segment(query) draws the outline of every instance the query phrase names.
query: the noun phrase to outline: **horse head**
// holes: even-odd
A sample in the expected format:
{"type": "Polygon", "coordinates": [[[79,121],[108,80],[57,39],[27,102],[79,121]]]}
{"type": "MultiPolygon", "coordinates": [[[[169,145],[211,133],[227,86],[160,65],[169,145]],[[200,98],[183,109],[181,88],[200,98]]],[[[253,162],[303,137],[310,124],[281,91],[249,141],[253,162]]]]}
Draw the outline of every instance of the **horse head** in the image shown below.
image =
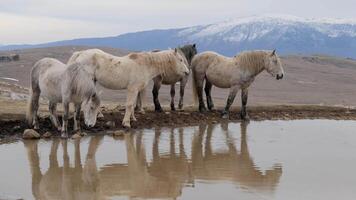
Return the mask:
{"type": "Polygon", "coordinates": [[[86,126],[91,127],[93,127],[96,123],[96,122],[100,107],[100,100],[99,95],[95,92],[94,91],[82,104],[83,111],[84,115],[84,118],[86,126]]]}
{"type": "Polygon", "coordinates": [[[184,54],[180,49],[176,48],[174,50],[174,57],[175,55],[177,65],[176,66],[176,72],[182,76],[187,75],[189,74],[189,70],[188,66],[189,66],[187,59],[186,59],[184,54]]]}
{"type": "Polygon", "coordinates": [[[274,50],[268,55],[267,56],[267,62],[265,66],[267,72],[269,73],[278,80],[283,78],[284,74],[284,70],[281,63],[280,59],[276,53],[276,50],[274,50]]]}

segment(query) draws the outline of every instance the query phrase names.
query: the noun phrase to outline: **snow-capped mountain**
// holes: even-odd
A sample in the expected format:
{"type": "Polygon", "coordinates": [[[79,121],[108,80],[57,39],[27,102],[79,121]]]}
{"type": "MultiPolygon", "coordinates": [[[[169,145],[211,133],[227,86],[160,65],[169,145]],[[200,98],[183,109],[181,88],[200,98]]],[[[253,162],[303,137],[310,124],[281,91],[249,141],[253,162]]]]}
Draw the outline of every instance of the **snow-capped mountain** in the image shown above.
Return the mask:
{"type": "Polygon", "coordinates": [[[286,15],[262,15],[243,18],[233,19],[217,23],[177,29],[157,30],[139,32],[120,35],[115,37],[99,38],[78,39],[66,41],[62,41],[32,46],[8,46],[0,47],[0,49],[20,48],[48,46],[69,45],[108,46],[137,50],[164,49],[188,43],[197,43],[199,51],[212,50],[231,56],[243,50],[260,49],[274,49],[283,54],[291,54],[295,53],[310,54],[325,54],[356,58],[356,20],[340,19],[308,19],[286,15]]]}

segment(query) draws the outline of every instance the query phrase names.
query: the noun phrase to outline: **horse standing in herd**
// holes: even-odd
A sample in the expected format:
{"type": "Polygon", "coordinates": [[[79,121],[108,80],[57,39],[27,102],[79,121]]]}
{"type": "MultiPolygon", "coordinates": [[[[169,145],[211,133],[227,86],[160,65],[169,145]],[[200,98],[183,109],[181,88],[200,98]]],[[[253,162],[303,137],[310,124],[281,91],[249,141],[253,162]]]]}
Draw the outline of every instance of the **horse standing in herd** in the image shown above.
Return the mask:
{"type": "Polygon", "coordinates": [[[34,125],[34,129],[39,129],[39,125],[37,113],[39,106],[39,100],[40,96],[46,97],[49,101],[49,109],[51,122],[57,129],[62,131],[62,137],[68,137],[68,133],[69,103],[73,102],[75,104],[74,127],[74,131],[80,130],[80,113],[82,106],[83,108],[85,123],[89,128],[95,125],[100,105],[100,99],[97,93],[95,85],[94,77],[84,70],[84,66],[77,63],[70,65],[66,65],[55,59],[51,58],[44,58],[37,62],[36,62],[31,72],[31,82],[30,97],[28,103],[27,120],[30,126],[34,125]],[[64,110],[63,119],[63,126],[61,127],[56,114],[57,103],[63,103],[64,110]]]}
{"type": "Polygon", "coordinates": [[[66,65],[54,59],[45,58],[37,62],[34,66],[31,73],[31,92],[27,116],[28,123],[38,129],[39,127],[37,115],[39,96],[45,96],[49,101],[50,118],[54,126],[62,131],[62,137],[67,137],[67,124],[70,101],[75,103],[74,130],[79,130],[79,119],[81,107],[83,107],[85,123],[89,127],[95,125],[100,105],[100,99],[96,89],[96,82],[106,88],[116,90],[127,89],[126,109],[122,125],[127,128],[131,128],[130,119],[136,120],[134,113],[134,106],[137,102],[137,109],[142,111],[142,93],[150,80],[154,80],[153,99],[156,111],[162,111],[158,98],[158,94],[161,84],[171,85],[171,110],[175,110],[174,99],[176,82],[180,81],[180,97],[178,109],[182,109],[185,86],[188,80],[190,69],[192,70],[193,82],[193,92],[194,98],[199,100],[199,109],[202,113],[207,110],[203,101],[203,85],[205,80],[205,90],[208,109],[213,110],[214,106],[211,96],[211,89],[213,85],[222,88],[230,88],[230,93],[225,107],[222,113],[223,118],[228,117],[230,107],[233,102],[237,92],[241,89],[242,106],[241,113],[241,119],[248,119],[246,108],[248,93],[248,88],[258,74],[265,70],[278,79],[283,78],[284,72],[279,58],[275,51],[253,51],[245,52],[231,58],[220,55],[214,52],[205,52],[197,55],[196,45],[192,44],[170,50],[133,53],[120,57],[109,54],[99,49],[90,49],[73,53],[66,65]],[[55,112],[56,106],[60,101],[64,104],[63,126],[60,126],[55,112]]]}
{"type": "Polygon", "coordinates": [[[284,71],[280,60],[274,49],[273,51],[247,51],[231,58],[220,55],[214,52],[206,52],[196,55],[192,61],[193,81],[193,94],[195,98],[199,100],[199,110],[202,112],[206,110],[203,100],[203,84],[205,79],[205,90],[208,109],[213,110],[214,106],[211,96],[211,89],[213,85],[222,88],[230,88],[230,92],[227,101],[226,105],[222,113],[223,118],[228,118],[229,113],[229,109],[233,102],[238,91],[241,89],[241,97],[242,101],[241,114],[241,119],[248,119],[246,108],[248,96],[248,88],[254,80],[256,76],[265,70],[278,80],[283,78],[284,71]]]}
{"type": "Polygon", "coordinates": [[[173,50],[167,50],[156,52],[151,52],[131,53],[127,56],[119,57],[106,53],[98,49],[90,49],[74,53],[72,57],[69,59],[68,64],[76,63],[80,63],[87,66],[87,71],[94,76],[94,79],[104,87],[110,89],[116,90],[127,89],[128,93],[127,92],[126,110],[122,125],[127,128],[131,128],[130,121],[131,116],[135,122],[136,120],[134,113],[134,106],[136,102],[138,94],[145,88],[151,79],[158,76],[165,76],[165,74],[169,74],[173,76],[182,77],[190,73],[189,72],[188,63],[182,51],[177,48],[173,50]]]}
{"type": "MultiPolygon", "coordinates": [[[[184,90],[187,83],[188,82],[189,74],[185,74],[184,76],[178,76],[174,73],[170,72],[172,73],[165,73],[164,76],[157,76],[153,78],[154,85],[152,90],[154,106],[155,106],[155,111],[159,112],[163,112],[158,98],[159,90],[161,86],[161,84],[167,85],[171,85],[170,96],[171,94],[171,101],[170,106],[172,111],[176,110],[175,109],[175,105],[174,101],[175,95],[175,86],[178,81],[180,82],[180,97],[178,107],[178,109],[182,109],[183,107],[184,90]]],[[[190,67],[192,59],[197,53],[196,44],[190,44],[182,47],[178,47],[178,48],[184,55],[188,63],[189,68],[190,67]]],[[[136,110],[142,110],[142,95],[139,94],[138,97],[136,110]]],[[[159,52],[159,50],[157,50],[153,52],[159,52]]]]}

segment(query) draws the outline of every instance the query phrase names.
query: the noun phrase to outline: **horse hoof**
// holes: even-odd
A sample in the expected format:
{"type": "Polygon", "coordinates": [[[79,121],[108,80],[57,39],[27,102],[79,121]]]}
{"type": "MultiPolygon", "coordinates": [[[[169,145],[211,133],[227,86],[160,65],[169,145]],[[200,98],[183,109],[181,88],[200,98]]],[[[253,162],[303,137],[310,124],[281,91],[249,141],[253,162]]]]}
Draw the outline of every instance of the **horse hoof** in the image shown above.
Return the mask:
{"type": "Polygon", "coordinates": [[[62,139],[67,139],[68,138],[68,134],[66,133],[62,133],[61,136],[62,139]]]}
{"type": "Polygon", "coordinates": [[[124,128],[130,129],[131,127],[130,123],[126,123],[128,122],[125,123],[125,121],[123,124],[122,124],[124,128]]]}
{"type": "Polygon", "coordinates": [[[215,111],[217,110],[213,107],[209,108],[208,107],[209,111],[215,111]]]}
{"type": "Polygon", "coordinates": [[[163,112],[162,108],[160,109],[155,109],[155,112],[159,112],[159,113],[163,112]]]}
{"type": "Polygon", "coordinates": [[[229,115],[227,114],[223,114],[222,117],[224,119],[228,119],[229,117],[229,115]]]}
{"type": "Polygon", "coordinates": [[[244,121],[250,121],[250,119],[248,115],[244,116],[241,116],[241,119],[244,121]]]}
{"type": "Polygon", "coordinates": [[[199,111],[202,112],[206,112],[208,110],[204,107],[199,107],[199,111]]]}
{"type": "Polygon", "coordinates": [[[223,111],[221,115],[223,119],[228,119],[229,117],[229,113],[224,111],[224,113],[223,111]]]}
{"type": "Polygon", "coordinates": [[[171,107],[171,111],[175,111],[177,110],[173,107],[171,107]]]}

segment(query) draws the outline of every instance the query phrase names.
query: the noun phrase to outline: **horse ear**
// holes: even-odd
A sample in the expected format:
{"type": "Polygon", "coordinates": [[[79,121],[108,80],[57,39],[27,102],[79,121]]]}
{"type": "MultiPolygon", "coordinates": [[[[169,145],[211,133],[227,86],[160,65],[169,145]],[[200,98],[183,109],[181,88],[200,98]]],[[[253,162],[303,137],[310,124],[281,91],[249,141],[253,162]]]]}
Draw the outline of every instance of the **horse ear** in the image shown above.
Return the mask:
{"type": "Polygon", "coordinates": [[[193,47],[196,48],[196,44],[194,42],[193,47]]]}
{"type": "Polygon", "coordinates": [[[276,49],[274,49],[271,54],[271,56],[274,56],[276,52],[276,49]]]}
{"type": "Polygon", "coordinates": [[[175,53],[179,52],[178,51],[177,48],[174,49],[175,53]]]}

